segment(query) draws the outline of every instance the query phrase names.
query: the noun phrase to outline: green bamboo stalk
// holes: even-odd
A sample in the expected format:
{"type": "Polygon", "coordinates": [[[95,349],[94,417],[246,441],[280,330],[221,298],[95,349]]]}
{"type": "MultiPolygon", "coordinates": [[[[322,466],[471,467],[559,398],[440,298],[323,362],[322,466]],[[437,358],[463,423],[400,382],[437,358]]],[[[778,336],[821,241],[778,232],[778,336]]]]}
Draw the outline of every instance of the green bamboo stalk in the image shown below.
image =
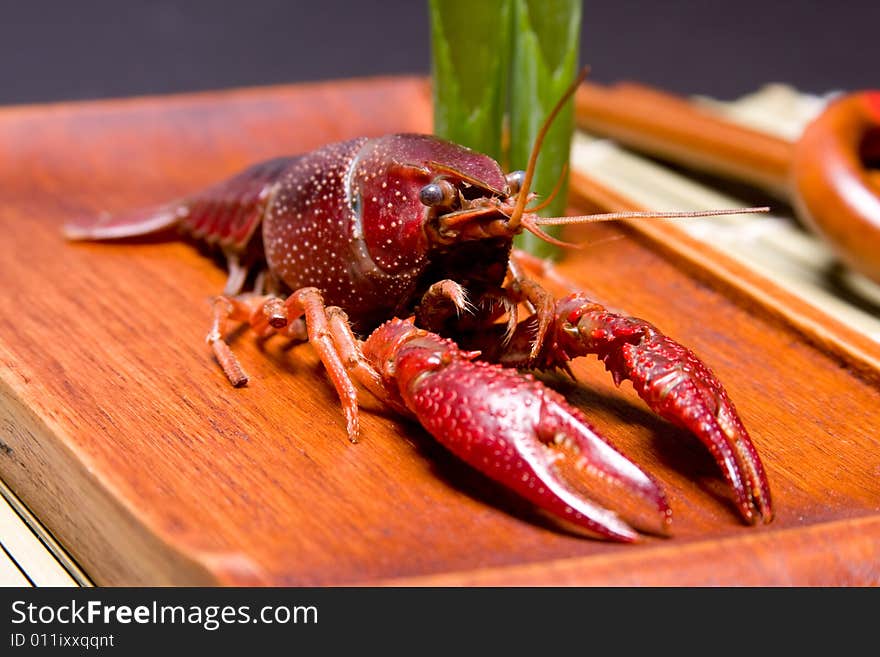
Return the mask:
{"type": "MultiPolygon", "coordinates": [[[[581,16],[581,0],[430,0],[435,134],[489,155],[511,170],[525,168],[535,139],[547,115],[575,77],[577,67],[581,16]],[[509,150],[504,152],[503,125],[509,104],[509,150]]],[[[531,190],[543,197],[551,193],[568,160],[574,125],[571,103],[559,115],[545,139],[531,190]]],[[[556,248],[527,233],[517,238],[517,244],[531,253],[545,257],[556,256],[556,248]]],[[[542,212],[546,217],[564,214],[567,191],[566,180],[554,202],[542,212]]]]}
{"type": "Polygon", "coordinates": [[[500,162],[504,160],[502,145],[502,133],[507,97],[506,84],[509,64],[511,15],[512,0],[430,0],[429,6],[431,23],[434,115],[434,131],[437,135],[491,156],[500,162]]]}
{"type": "MultiPolygon", "coordinates": [[[[581,0],[513,0],[512,57],[510,79],[510,141],[509,162],[512,169],[525,168],[535,139],[545,118],[573,80],[577,72],[581,18],[581,0]]],[[[543,144],[531,190],[542,196],[550,195],[570,155],[570,148],[574,127],[573,107],[570,101],[556,119],[543,144]]],[[[544,257],[554,257],[558,249],[525,232],[517,238],[517,245],[531,253],[544,257]]],[[[566,211],[567,179],[553,203],[540,213],[545,216],[560,216],[566,211]]]]}

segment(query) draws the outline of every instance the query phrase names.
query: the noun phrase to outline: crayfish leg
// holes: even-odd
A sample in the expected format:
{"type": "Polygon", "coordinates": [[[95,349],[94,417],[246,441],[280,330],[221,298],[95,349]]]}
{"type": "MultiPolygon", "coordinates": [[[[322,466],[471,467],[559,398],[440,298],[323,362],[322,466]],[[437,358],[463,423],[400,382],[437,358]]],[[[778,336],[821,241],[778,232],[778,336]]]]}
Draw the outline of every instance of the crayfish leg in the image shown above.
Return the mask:
{"type": "Polygon", "coordinates": [[[388,405],[398,412],[407,414],[407,410],[394,391],[386,386],[380,374],[364,356],[359,342],[352,331],[347,315],[340,307],[327,307],[326,312],[333,341],[339,353],[343,356],[344,364],[350,375],[378,400],[388,405]]]}
{"type": "Polygon", "coordinates": [[[544,350],[549,331],[555,319],[556,302],[554,297],[535,281],[528,278],[522,278],[515,281],[514,285],[524,300],[529,302],[534,310],[534,315],[537,319],[537,328],[529,351],[528,366],[534,366],[540,353],[544,350]]]}
{"type": "Polygon", "coordinates": [[[316,351],[339,397],[346,422],[349,439],[353,444],[359,441],[358,399],[357,391],[346,366],[338,344],[334,340],[327,311],[321,293],[317,288],[307,287],[295,291],[283,302],[289,318],[293,318],[304,314],[309,342],[316,351]]]}
{"type": "Polygon", "coordinates": [[[234,387],[240,387],[247,384],[248,378],[243,369],[224,338],[229,320],[248,323],[252,329],[259,334],[265,336],[288,325],[287,311],[283,299],[269,295],[262,296],[252,295],[227,296],[222,295],[215,298],[213,302],[212,325],[206,339],[225,374],[234,387]]]}
{"type": "Polygon", "coordinates": [[[239,299],[223,296],[219,296],[214,299],[212,306],[212,324],[206,339],[213,352],[218,363],[230,382],[235,387],[241,387],[247,384],[249,379],[237,358],[232,352],[224,337],[229,320],[248,321],[251,315],[250,308],[239,299]]]}
{"type": "Polygon", "coordinates": [[[450,320],[454,329],[450,332],[459,333],[463,330],[479,331],[488,329],[499,317],[507,316],[504,342],[512,336],[518,322],[517,298],[510,291],[502,288],[482,290],[472,301],[469,297],[468,291],[460,284],[450,279],[443,279],[431,285],[423,295],[415,310],[416,320],[419,326],[441,334],[449,334],[450,320]]]}
{"type": "MultiPolygon", "coordinates": [[[[301,288],[285,299],[273,296],[261,296],[217,297],[214,302],[213,323],[207,339],[218,362],[232,385],[238,387],[245,385],[249,378],[223,338],[229,319],[248,323],[253,330],[263,336],[298,326],[300,317],[304,316],[308,340],[316,351],[340,399],[346,421],[348,435],[351,442],[357,442],[359,437],[358,405],[357,392],[348,369],[365,369],[353,336],[344,319],[345,329],[341,329],[338,309],[326,309],[320,291],[315,288],[301,288]]],[[[369,376],[361,373],[365,387],[370,389],[369,376]]],[[[374,374],[372,379],[377,380],[379,375],[374,374]]]]}
{"type": "Polygon", "coordinates": [[[227,281],[224,289],[223,294],[227,296],[233,296],[238,295],[241,291],[247,278],[249,269],[241,264],[238,254],[231,252],[226,254],[227,261],[228,275],[227,281]]]}
{"type": "Polygon", "coordinates": [[[435,327],[439,329],[444,326],[451,317],[459,318],[463,314],[471,314],[474,310],[473,306],[469,300],[467,290],[460,284],[450,279],[443,279],[432,284],[421,297],[416,313],[420,325],[428,327],[435,327]]]}

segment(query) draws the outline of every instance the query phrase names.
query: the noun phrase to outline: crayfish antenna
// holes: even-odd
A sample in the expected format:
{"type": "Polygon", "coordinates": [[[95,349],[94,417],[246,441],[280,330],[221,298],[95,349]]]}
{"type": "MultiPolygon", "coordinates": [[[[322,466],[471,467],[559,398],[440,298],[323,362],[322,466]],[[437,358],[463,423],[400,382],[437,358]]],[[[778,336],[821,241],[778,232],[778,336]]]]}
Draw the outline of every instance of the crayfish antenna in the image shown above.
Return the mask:
{"type": "Polygon", "coordinates": [[[583,245],[557,239],[541,229],[535,222],[531,215],[527,214],[522,218],[522,225],[526,230],[547,243],[564,248],[580,249],[583,245]]]}
{"type": "Polygon", "coordinates": [[[532,148],[522,184],[518,193],[516,203],[507,224],[511,230],[517,229],[522,221],[535,172],[537,162],[544,139],[556,117],[565,105],[573,96],[578,87],[582,83],[589,73],[589,67],[583,67],[579,73],[546,118],[536,138],[532,148]]]}
{"type": "Polygon", "coordinates": [[[517,194],[516,202],[507,220],[507,229],[514,231],[522,227],[548,243],[567,248],[579,248],[581,246],[558,240],[538,228],[540,226],[551,226],[631,219],[650,218],[659,219],[692,218],[738,214],[769,213],[770,207],[760,207],[696,211],[652,212],[621,212],[565,217],[541,218],[533,214],[548,206],[561,189],[565,174],[564,169],[549,197],[537,205],[526,209],[540,151],[547,133],[556,117],[589,73],[589,67],[584,67],[553,108],[544,121],[533,145],[520,189],[517,194]]]}
{"type": "Polygon", "coordinates": [[[536,213],[550,205],[561,190],[565,181],[566,174],[568,173],[569,165],[565,163],[551,193],[542,201],[536,205],[525,209],[525,213],[536,213]]]}
{"type": "Polygon", "coordinates": [[[768,206],[746,208],[731,208],[712,210],[688,211],[630,211],[563,217],[552,217],[546,218],[536,217],[530,221],[536,226],[553,226],[614,221],[630,219],[671,219],[709,217],[743,214],[767,213],[771,210],[768,206]]]}
{"type": "Polygon", "coordinates": [[[737,214],[765,213],[769,211],[769,207],[762,207],[723,209],[718,210],[659,212],[646,211],[642,212],[633,211],[562,217],[542,218],[528,212],[522,217],[521,222],[523,228],[545,242],[565,248],[583,249],[584,244],[571,243],[556,238],[541,230],[540,226],[548,225],[553,226],[614,221],[626,219],[671,219],[719,216],[737,214]]]}

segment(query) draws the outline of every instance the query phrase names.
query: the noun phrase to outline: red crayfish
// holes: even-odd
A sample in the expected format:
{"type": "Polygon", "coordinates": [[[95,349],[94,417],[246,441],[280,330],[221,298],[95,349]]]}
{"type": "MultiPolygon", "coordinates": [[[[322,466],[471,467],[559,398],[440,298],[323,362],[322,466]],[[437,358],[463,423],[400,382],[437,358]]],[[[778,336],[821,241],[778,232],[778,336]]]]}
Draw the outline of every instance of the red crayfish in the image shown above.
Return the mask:
{"type": "MultiPolygon", "coordinates": [[[[572,358],[595,353],[618,382],[630,378],[638,394],[657,414],[695,434],[709,448],[732,489],[742,517],[750,523],[772,519],[770,491],[762,463],[726,392],[710,370],[691,352],[645,321],[610,311],[579,292],[558,301],[527,275],[526,257],[512,248],[513,237],[525,229],[548,238],[539,226],[559,220],[538,218],[529,188],[542,138],[537,139],[527,171],[505,175],[493,159],[431,135],[397,134],[374,139],[362,138],[326,146],[310,153],[263,162],[206,190],[161,207],[66,225],[68,238],[98,240],[142,235],[175,226],[195,239],[220,247],[228,260],[229,276],[224,295],[215,299],[208,343],[233,386],[244,385],[248,378],[223,338],[228,321],[248,322],[256,332],[309,340],[317,351],[341,399],[351,441],[358,438],[357,383],[396,410],[412,416],[458,457],[562,520],[608,538],[631,542],[639,537],[635,529],[666,533],[672,513],[660,485],[593,430],[583,413],[534,378],[509,367],[564,369],[572,358]],[[529,309],[529,317],[519,319],[521,305],[529,309]]],[[[545,122],[545,130],[568,97],[568,93],[545,122]]]]}

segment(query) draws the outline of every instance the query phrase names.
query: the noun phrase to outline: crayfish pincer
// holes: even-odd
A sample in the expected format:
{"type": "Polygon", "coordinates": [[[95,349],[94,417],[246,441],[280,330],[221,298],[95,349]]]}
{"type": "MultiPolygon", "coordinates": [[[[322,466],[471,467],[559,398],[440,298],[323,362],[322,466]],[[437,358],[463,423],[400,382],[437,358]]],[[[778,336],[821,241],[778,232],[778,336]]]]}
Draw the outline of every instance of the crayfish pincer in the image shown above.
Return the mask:
{"type": "MultiPolygon", "coordinates": [[[[144,235],[175,226],[191,239],[218,247],[228,259],[229,277],[224,294],[215,299],[208,343],[232,385],[245,385],[249,379],[224,339],[229,322],[246,322],[259,334],[310,340],[338,393],[352,442],[358,441],[358,384],[397,411],[415,417],[427,431],[464,461],[566,522],[615,540],[635,541],[638,530],[666,534],[672,515],[661,486],[595,432],[584,415],[557,393],[515,368],[567,370],[570,359],[594,353],[617,380],[631,379],[638,394],[657,414],[695,434],[708,448],[732,488],[740,514],[747,522],[769,522],[773,515],[768,482],[761,460],[722,385],[696,355],[645,321],[609,311],[580,292],[559,301],[526,273],[531,265],[511,244],[524,229],[549,240],[541,225],[614,219],[633,214],[541,219],[530,186],[543,135],[581,77],[545,121],[526,170],[505,175],[492,158],[429,135],[398,134],[331,144],[312,152],[257,164],[225,182],[159,207],[74,222],[64,228],[69,239],[101,240],[144,235]]],[[[736,210],[672,215],[740,213],[736,210]]]]}
{"type": "Polygon", "coordinates": [[[415,327],[412,320],[392,319],[375,330],[363,345],[364,356],[378,369],[390,400],[405,407],[435,437],[460,458],[560,518],[610,538],[633,541],[637,536],[628,524],[596,502],[603,500],[614,504],[626,518],[642,528],[659,533],[666,533],[672,515],[661,487],[596,433],[582,413],[568,404],[563,397],[531,377],[475,358],[479,353],[461,351],[454,342],[415,327]],[[646,501],[649,513],[640,507],[646,501]]]}

